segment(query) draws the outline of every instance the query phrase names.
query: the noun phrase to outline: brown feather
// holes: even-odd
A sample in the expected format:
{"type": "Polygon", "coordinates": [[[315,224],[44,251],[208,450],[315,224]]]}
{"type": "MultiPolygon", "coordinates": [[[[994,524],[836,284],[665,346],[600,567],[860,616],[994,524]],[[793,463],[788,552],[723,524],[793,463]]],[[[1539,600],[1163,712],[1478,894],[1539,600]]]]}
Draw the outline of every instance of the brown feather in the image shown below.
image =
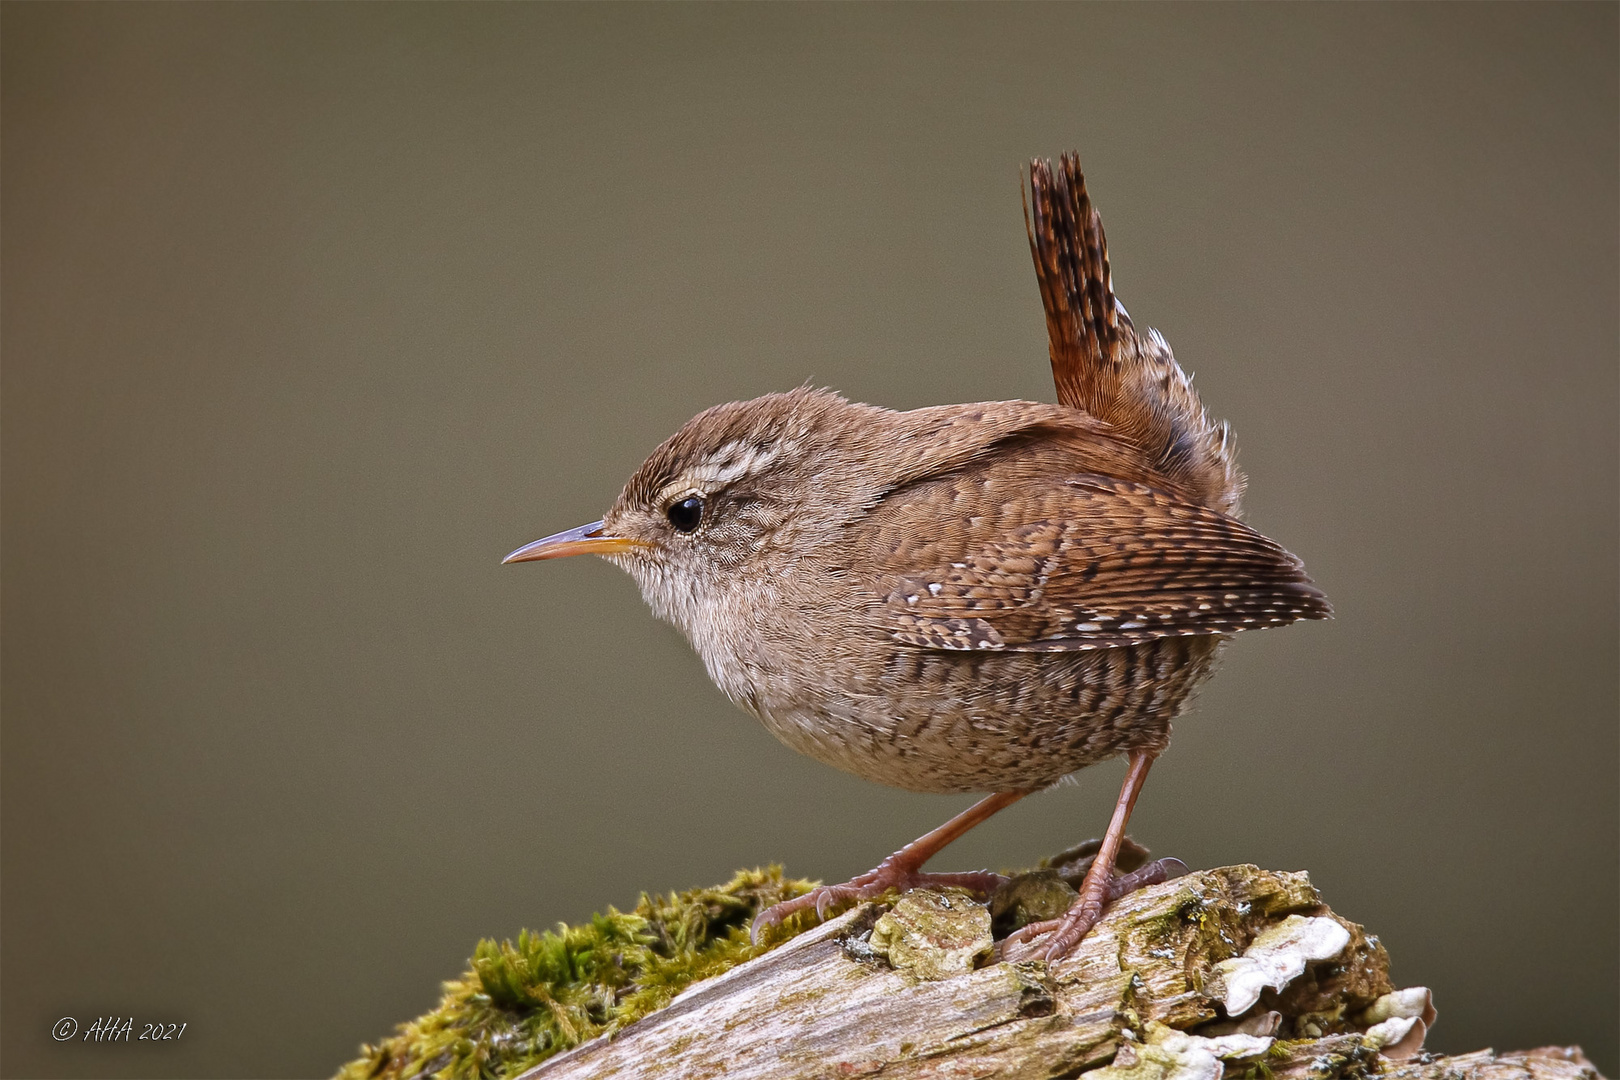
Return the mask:
{"type": "Polygon", "coordinates": [[[1067,651],[1115,647],[1164,637],[1232,633],[1327,616],[1329,608],[1292,554],[1235,519],[1189,501],[1166,490],[1106,476],[1074,472],[1029,478],[1029,454],[1022,451],[1000,455],[969,470],[916,483],[885,500],[866,517],[858,547],[880,567],[870,584],[882,598],[874,616],[891,639],[916,647],[961,650],[1067,651]]]}
{"type": "Polygon", "coordinates": [[[1067,154],[1054,169],[1048,161],[1032,160],[1025,224],[1048,326],[1050,356],[1059,402],[1105,422],[1137,448],[1143,463],[1167,479],[1172,490],[1236,517],[1244,484],[1226,426],[1210,419],[1168,345],[1156,331],[1139,334],[1113,292],[1106,240],[1100,216],[1091,202],[1076,154],[1067,154]]]}
{"type": "Polygon", "coordinates": [[[1055,170],[1038,161],[1032,169],[1029,229],[1062,405],[1007,400],[894,412],[807,388],[710,408],[655,450],[605,515],[600,531],[636,543],[608,556],[633,574],[652,608],[689,637],[718,687],[791,747],[860,776],[918,791],[1025,791],[1120,753],[1159,753],[1168,743],[1171,722],[1211,671],[1224,639],[1238,631],[1327,616],[1328,606],[1293,556],[1237,520],[1243,481],[1226,427],[1210,418],[1160,335],[1138,332],[1112,292],[1106,243],[1077,164],[1070,156],[1055,170]],[[684,528],[670,510],[695,497],[701,504],[700,526],[684,528]]]}

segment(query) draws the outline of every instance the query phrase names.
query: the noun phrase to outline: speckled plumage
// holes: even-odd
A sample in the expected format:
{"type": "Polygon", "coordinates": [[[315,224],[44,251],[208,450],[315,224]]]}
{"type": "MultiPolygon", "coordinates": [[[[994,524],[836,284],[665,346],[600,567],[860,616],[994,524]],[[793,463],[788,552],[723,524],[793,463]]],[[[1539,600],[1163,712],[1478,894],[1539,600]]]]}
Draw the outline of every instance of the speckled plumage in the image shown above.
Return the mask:
{"type": "Polygon", "coordinates": [[[658,536],[657,548],[609,556],[636,577],[653,609],[688,635],[719,687],[793,749],[869,779],[922,792],[1025,790],[1048,785],[1068,772],[1136,748],[1163,749],[1173,717],[1208,671],[1225,633],[1284,623],[1324,609],[1296,559],[1240,522],[1173,492],[1174,479],[1130,461],[1130,449],[1082,414],[1032,402],[997,402],[895,413],[805,389],[709,409],[654,453],[604,520],[611,535],[658,536]],[[687,537],[662,521],[662,506],[694,492],[704,498],[709,525],[687,537]],[[716,486],[696,478],[731,473],[743,457],[764,462],[716,486]]]}
{"type": "Polygon", "coordinates": [[[721,689],[793,749],[871,780],[921,792],[1020,791],[1045,787],[1071,771],[1129,751],[1164,749],[1171,724],[1231,633],[1325,616],[1329,609],[1296,558],[1237,519],[1244,482],[1227,427],[1210,419],[1162,336],[1139,335],[1112,295],[1103,231],[1072,158],[1054,171],[1036,161],[1029,233],[1045,306],[1060,406],[1011,400],[893,412],[808,388],[709,408],[653,452],[603,520],[606,534],[648,541],[610,557],[634,576],[654,610],[686,633],[721,689]],[[702,526],[685,535],[666,520],[667,507],[688,497],[703,501],[702,526]]]}
{"type": "Polygon", "coordinates": [[[791,748],[867,779],[915,791],[992,793],[847,884],[820,887],[758,915],[755,932],[798,911],[932,883],[989,892],[1002,880],[994,873],[924,874],[920,868],[943,847],[1000,809],[1082,767],[1125,753],[1130,765],[1109,826],[1072,907],[1061,920],[1024,927],[998,945],[1000,955],[1062,957],[1093,926],[1112,896],[1186,868],[1165,859],[1118,878],[1112,873],[1136,797],[1177,716],[1231,634],[1330,614],[1297,558],[1238,520],[1244,482],[1227,427],[1210,419],[1161,335],[1138,332],[1112,293],[1105,238],[1074,157],[1032,163],[1026,225],[1046,316],[1059,405],[1007,400],[895,412],[807,388],[709,408],[655,449],[602,520],[519,548],[507,561],[600,553],[632,573],[653,610],[686,633],[718,686],[791,748]]]}

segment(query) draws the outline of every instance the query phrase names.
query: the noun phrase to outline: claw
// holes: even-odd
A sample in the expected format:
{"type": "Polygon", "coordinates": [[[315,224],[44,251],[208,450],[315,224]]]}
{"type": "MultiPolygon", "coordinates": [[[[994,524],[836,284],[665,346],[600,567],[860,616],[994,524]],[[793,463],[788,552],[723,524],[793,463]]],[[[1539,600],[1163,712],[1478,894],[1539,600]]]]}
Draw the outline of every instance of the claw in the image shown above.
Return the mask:
{"type": "Polygon", "coordinates": [[[758,946],[763,931],[768,928],[779,925],[787,916],[792,914],[798,908],[792,908],[786,911],[778,910],[795,905],[796,901],[788,901],[781,904],[775,905],[760,912],[752,922],[750,928],[750,943],[758,946]]]}
{"type": "Polygon", "coordinates": [[[825,921],[832,907],[847,902],[877,899],[892,889],[903,893],[920,886],[959,887],[987,896],[1006,879],[990,871],[941,874],[926,874],[886,860],[884,864],[843,884],[817,887],[802,896],[772,906],[756,916],[751,927],[751,942],[757,945],[765,928],[780,924],[793,915],[813,908],[819,921],[825,921]]]}
{"type": "Polygon", "coordinates": [[[1049,963],[1059,960],[1070,952],[1100,920],[1102,908],[1100,904],[1094,907],[1087,905],[1077,905],[1065,915],[1051,941],[1047,943],[1043,958],[1049,963]]]}
{"type": "Polygon", "coordinates": [[[1148,863],[1129,873],[1117,876],[1109,882],[1106,902],[1110,903],[1139,889],[1190,874],[1190,868],[1181,860],[1174,858],[1165,858],[1148,863]]]}
{"type": "Polygon", "coordinates": [[[1081,899],[1061,918],[1029,924],[1008,935],[996,944],[994,954],[996,960],[1015,962],[1039,957],[1049,962],[1060,959],[1085,937],[1100,919],[1105,906],[1144,887],[1183,876],[1191,871],[1183,861],[1173,858],[1166,858],[1149,863],[1130,873],[1110,879],[1103,904],[1092,905],[1081,899]],[[1047,935],[1054,935],[1039,945],[1029,944],[1047,935]]]}
{"type": "Polygon", "coordinates": [[[1026,946],[1028,941],[1055,930],[1060,926],[1060,920],[1047,920],[1029,924],[1018,930],[996,943],[993,953],[993,960],[1015,962],[1032,958],[1036,950],[1026,946]]]}
{"type": "Polygon", "coordinates": [[[1027,795],[1026,790],[989,795],[938,828],[892,854],[875,868],[842,885],[819,886],[803,896],[774,905],[757,915],[751,927],[751,940],[757,945],[763,928],[779,924],[792,915],[813,907],[819,920],[825,920],[828,910],[837,903],[875,899],[891,889],[905,892],[919,886],[936,885],[962,887],[987,896],[1006,879],[989,871],[938,875],[922,873],[920,869],[935,853],[979,822],[1027,795]]]}

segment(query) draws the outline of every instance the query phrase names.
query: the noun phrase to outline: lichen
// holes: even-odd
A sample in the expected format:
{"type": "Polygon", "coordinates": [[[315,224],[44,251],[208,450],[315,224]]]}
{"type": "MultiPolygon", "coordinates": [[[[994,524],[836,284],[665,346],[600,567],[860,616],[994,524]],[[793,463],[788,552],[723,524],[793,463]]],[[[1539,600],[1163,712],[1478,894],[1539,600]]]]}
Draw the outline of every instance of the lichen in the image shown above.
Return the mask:
{"type": "Polygon", "coordinates": [[[874,955],[886,958],[892,967],[922,981],[938,980],[969,972],[990,954],[994,945],[990,912],[962,889],[949,889],[939,892],[919,890],[906,893],[873,926],[869,944],[874,955]]]}
{"type": "Polygon", "coordinates": [[[1076,889],[1063,879],[1056,869],[1045,868],[1012,876],[990,897],[989,908],[996,937],[1003,937],[1029,924],[1058,918],[1068,911],[1078,896],[1076,889]]]}
{"type": "Polygon", "coordinates": [[[741,871],[726,885],[660,896],[644,895],[630,913],[611,908],[585,923],[539,933],[523,930],[514,941],[480,940],[463,977],[444,983],[440,1005],[374,1045],[361,1046],[361,1056],[339,1069],[338,1080],[486,1080],[513,1075],[595,1036],[612,1033],[662,1007],[689,984],[724,972],[811,927],[814,918],[798,914],[768,933],[760,946],[750,943],[748,929],[755,914],[771,904],[803,894],[813,883],[785,878],[776,865],[763,870],[741,871]]]}
{"type": "MultiPolygon", "coordinates": [[[[1388,957],[1376,938],[1325,909],[1305,876],[1230,866],[1193,875],[1115,923],[1119,970],[1128,977],[1108,1039],[1126,1029],[1126,1041],[1086,1060],[1089,1066],[1117,1058],[1093,1080],[1215,1080],[1223,1070],[1231,1080],[1363,1080],[1420,1048],[1433,1014],[1432,999],[1421,988],[1396,992],[1388,977],[1388,957]]],[[[794,915],[756,946],[747,937],[752,918],[768,905],[805,893],[812,883],[790,880],[774,867],[740,873],[725,886],[641,899],[628,913],[611,908],[587,922],[542,933],[523,931],[515,940],[479,942],[464,976],[446,984],[439,1007],[400,1028],[339,1071],[339,1080],[490,1080],[512,1076],[592,1038],[612,1035],[665,1005],[692,983],[720,974],[817,924],[813,910],[794,915]]],[[[839,933],[844,954],[864,964],[890,966],[924,979],[972,970],[994,934],[990,910],[965,894],[919,889],[894,904],[870,904],[839,933]],[[959,963],[925,973],[907,958],[912,938],[928,953],[947,953],[959,963]]],[[[1006,894],[1061,910],[1069,894],[1061,874],[1048,870],[1012,877],[1006,894]]],[[[777,1005],[790,1011],[809,1010],[829,986],[790,991],[777,1005]]],[[[1048,1016],[1054,1009],[1049,985],[1043,983],[1020,1017],[1048,1016]]],[[[696,1035],[676,1033],[675,1046],[696,1035]]]]}

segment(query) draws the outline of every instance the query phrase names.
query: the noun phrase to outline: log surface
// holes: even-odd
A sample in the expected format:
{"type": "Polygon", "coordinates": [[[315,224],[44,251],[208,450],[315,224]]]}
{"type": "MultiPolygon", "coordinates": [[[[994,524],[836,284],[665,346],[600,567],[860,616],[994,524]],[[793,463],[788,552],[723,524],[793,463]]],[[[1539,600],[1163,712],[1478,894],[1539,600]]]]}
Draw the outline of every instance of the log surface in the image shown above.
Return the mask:
{"type": "MultiPolygon", "coordinates": [[[[885,905],[865,904],[759,958],[690,988],[665,1008],[608,1037],[586,1043],[523,1074],[525,1080],[576,1078],[883,1078],[1072,1077],[1095,1072],[1094,1080],[1334,1080],[1386,1075],[1403,1080],[1601,1080],[1577,1049],[1437,1057],[1421,1053],[1422,1036],[1434,1019],[1426,990],[1392,993],[1387,955],[1377,940],[1327,909],[1305,875],[1229,866],[1154,886],[1120,900],[1072,955],[1054,964],[993,962],[944,978],[922,978],[893,966],[872,945],[885,905]]],[[[880,945],[891,936],[892,925],[875,936],[880,945]]]]}

